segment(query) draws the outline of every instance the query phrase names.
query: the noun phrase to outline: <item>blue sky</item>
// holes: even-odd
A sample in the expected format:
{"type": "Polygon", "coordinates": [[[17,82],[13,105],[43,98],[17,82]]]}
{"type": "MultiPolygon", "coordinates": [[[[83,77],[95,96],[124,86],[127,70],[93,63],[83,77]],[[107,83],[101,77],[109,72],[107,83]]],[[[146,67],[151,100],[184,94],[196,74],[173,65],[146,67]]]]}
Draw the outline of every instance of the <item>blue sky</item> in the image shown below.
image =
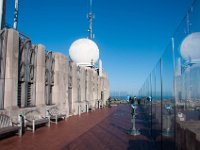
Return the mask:
{"type": "MultiPolygon", "coordinates": [[[[100,57],[103,62],[103,66],[109,77],[111,91],[126,91],[135,94],[142,85],[146,78],[154,67],[162,54],[176,28],[185,14],[192,1],[193,0],[93,0],[93,10],[95,17],[93,24],[93,28],[95,36],[94,40],[100,48],[100,57]]],[[[33,43],[40,43],[45,45],[47,49],[63,53],[68,56],[68,50],[71,44],[74,40],[88,36],[88,23],[86,15],[89,10],[89,0],[19,0],[19,17],[18,30],[30,37],[33,43]]],[[[13,25],[13,18],[14,0],[7,0],[7,25],[13,25]]]]}

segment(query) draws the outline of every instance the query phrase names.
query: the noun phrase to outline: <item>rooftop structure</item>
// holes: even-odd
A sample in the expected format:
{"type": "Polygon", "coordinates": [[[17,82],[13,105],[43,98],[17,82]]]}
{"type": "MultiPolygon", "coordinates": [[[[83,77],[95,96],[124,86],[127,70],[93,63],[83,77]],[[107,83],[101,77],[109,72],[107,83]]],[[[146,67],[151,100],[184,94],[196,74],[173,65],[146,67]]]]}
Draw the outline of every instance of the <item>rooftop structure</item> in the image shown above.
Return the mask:
{"type": "Polygon", "coordinates": [[[73,42],[71,46],[70,45],[69,53],[70,57],[77,65],[84,66],[94,66],[98,60],[99,58],[99,51],[98,47],[95,42],[89,39],[83,38],[84,39],[79,39],[73,42]]]}

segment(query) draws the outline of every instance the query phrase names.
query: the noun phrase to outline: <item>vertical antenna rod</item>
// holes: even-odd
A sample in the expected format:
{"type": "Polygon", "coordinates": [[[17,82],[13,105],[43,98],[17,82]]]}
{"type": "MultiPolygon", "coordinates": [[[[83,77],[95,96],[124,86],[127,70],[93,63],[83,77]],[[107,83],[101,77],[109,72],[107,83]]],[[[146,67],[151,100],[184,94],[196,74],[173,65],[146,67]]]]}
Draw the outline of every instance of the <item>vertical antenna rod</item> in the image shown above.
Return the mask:
{"type": "Polygon", "coordinates": [[[88,31],[89,33],[89,39],[93,40],[91,39],[93,39],[93,35],[92,24],[93,18],[92,5],[92,0],[90,0],[90,12],[88,13],[89,27],[88,31]]]}
{"type": "Polygon", "coordinates": [[[6,0],[0,0],[0,30],[4,28],[5,26],[5,20],[6,6],[6,0]]]}
{"type": "Polygon", "coordinates": [[[14,21],[13,28],[16,29],[17,29],[18,17],[18,0],[15,0],[15,4],[14,17],[14,21]]]}

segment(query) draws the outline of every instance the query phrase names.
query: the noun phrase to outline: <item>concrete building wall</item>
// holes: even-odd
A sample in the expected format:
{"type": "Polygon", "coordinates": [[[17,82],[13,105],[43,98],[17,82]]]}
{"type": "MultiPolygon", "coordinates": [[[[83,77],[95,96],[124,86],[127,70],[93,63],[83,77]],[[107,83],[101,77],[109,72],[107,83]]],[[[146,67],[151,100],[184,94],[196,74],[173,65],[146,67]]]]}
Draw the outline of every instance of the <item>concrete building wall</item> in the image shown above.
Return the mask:
{"type": "Polygon", "coordinates": [[[57,105],[61,110],[68,112],[68,60],[66,56],[62,54],[58,53],[54,53],[55,62],[54,75],[54,82],[52,100],[53,100],[53,104],[57,105]]]}
{"type": "Polygon", "coordinates": [[[85,94],[85,85],[86,87],[85,82],[85,74],[86,76],[85,72],[85,68],[83,67],[79,67],[81,68],[80,73],[81,71],[80,83],[81,81],[80,85],[81,83],[81,102],[85,102],[86,99],[85,94]]]}
{"type": "Polygon", "coordinates": [[[94,109],[95,105],[94,103],[93,92],[93,70],[90,68],[88,68],[88,94],[89,108],[94,109]]]}
{"type": "Polygon", "coordinates": [[[93,96],[95,108],[98,108],[98,98],[97,93],[98,95],[97,90],[98,92],[97,85],[98,74],[96,70],[93,70],[93,96]]]}
{"type": "Polygon", "coordinates": [[[36,57],[37,57],[36,75],[36,106],[43,105],[45,105],[45,46],[40,44],[38,44],[37,47],[36,57]]]}
{"type": "Polygon", "coordinates": [[[89,93],[88,95],[89,91],[89,73],[88,68],[85,68],[85,100],[87,104],[89,101],[89,93]]]}
{"type": "Polygon", "coordinates": [[[104,106],[106,103],[106,101],[109,97],[109,91],[110,93],[109,88],[109,81],[107,75],[105,71],[103,71],[103,72],[100,83],[101,85],[100,90],[101,88],[101,96],[104,106]]]}
{"type": "MultiPolygon", "coordinates": [[[[87,112],[89,108],[93,109],[97,108],[97,103],[102,97],[102,92],[104,93],[103,100],[107,100],[109,93],[109,84],[107,76],[104,71],[102,78],[99,76],[97,72],[94,68],[86,67],[77,67],[77,64],[74,62],[69,62],[68,58],[64,55],[60,53],[52,53],[55,59],[54,78],[54,83],[52,91],[52,103],[58,106],[60,110],[67,112],[68,115],[74,115],[82,113],[87,112]]],[[[8,32],[7,43],[6,64],[5,77],[4,108],[8,110],[19,110],[17,104],[18,75],[19,69],[18,70],[19,48],[19,33],[13,29],[9,29],[8,32]]],[[[35,81],[36,87],[35,92],[36,90],[35,101],[36,107],[44,109],[50,106],[46,106],[45,92],[46,94],[45,85],[45,45],[38,44],[35,49],[36,51],[35,81]]],[[[20,108],[20,111],[30,108],[20,108]]]]}
{"type": "Polygon", "coordinates": [[[100,100],[101,98],[101,77],[99,75],[97,78],[97,99],[100,100]]]}
{"type": "Polygon", "coordinates": [[[72,105],[72,115],[77,114],[78,114],[78,104],[77,106],[78,98],[78,93],[77,84],[78,86],[77,79],[77,67],[76,63],[72,62],[70,62],[71,70],[70,74],[71,76],[72,84],[71,82],[72,86],[71,84],[72,88],[72,97],[71,95],[72,99],[72,103],[71,101],[72,105]]]}
{"type": "Polygon", "coordinates": [[[106,73],[104,72],[105,75],[104,80],[104,88],[103,86],[104,94],[104,105],[106,101],[108,99],[110,95],[108,94],[110,93],[109,88],[109,80],[106,73]]]}
{"type": "Polygon", "coordinates": [[[93,71],[93,79],[94,77],[93,84],[93,94],[94,100],[98,100],[97,91],[97,83],[98,75],[96,71],[94,69],[93,71]]]}
{"type": "Polygon", "coordinates": [[[104,76],[100,77],[100,98],[103,103],[104,99],[104,76]]]}
{"type": "Polygon", "coordinates": [[[85,84],[85,111],[88,112],[89,106],[89,93],[88,95],[89,91],[89,74],[87,66],[85,69],[85,80],[84,78],[85,84]]]}
{"type": "Polygon", "coordinates": [[[19,33],[16,31],[12,29],[8,29],[7,46],[6,62],[5,79],[5,85],[4,102],[4,108],[15,107],[17,106],[17,96],[18,78],[18,63],[19,45],[19,33]]]}
{"type": "Polygon", "coordinates": [[[0,64],[1,71],[0,72],[0,110],[3,110],[4,108],[4,95],[5,79],[5,74],[6,62],[6,58],[7,42],[7,35],[8,31],[6,30],[1,30],[0,41],[0,51],[1,55],[0,64]]]}
{"type": "Polygon", "coordinates": [[[78,86],[77,79],[77,65],[74,63],[73,62],[72,69],[72,83],[73,97],[73,101],[77,103],[78,99],[78,95],[77,92],[78,94],[77,89],[77,84],[78,86]]]}
{"type": "Polygon", "coordinates": [[[86,81],[85,83],[86,75],[86,71],[84,67],[80,67],[80,90],[81,90],[80,92],[81,96],[80,94],[81,99],[80,106],[81,106],[80,109],[81,113],[88,111],[85,109],[87,109],[86,104],[86,95],[85,97],[86,93],[86,90],[85,92],[86,88],[85,89],[86,85],[86,81]]]}

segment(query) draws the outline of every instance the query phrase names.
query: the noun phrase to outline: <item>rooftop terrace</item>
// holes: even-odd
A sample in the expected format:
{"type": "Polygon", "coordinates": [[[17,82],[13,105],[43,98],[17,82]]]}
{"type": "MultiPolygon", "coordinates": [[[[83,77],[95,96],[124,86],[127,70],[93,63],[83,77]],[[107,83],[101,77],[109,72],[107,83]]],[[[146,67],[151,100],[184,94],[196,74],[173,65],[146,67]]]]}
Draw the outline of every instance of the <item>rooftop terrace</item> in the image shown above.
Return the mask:
{"type": "Polygon", "coordinates": [[[115,107],[107,108],[103,108],[90,113],[84,113],[80,116],[74,116],[70,117],[65,121],[61,121],[57,124],[52,124],[50,128],[46,127],[41,127],[34,133],[27,131],[21,138],[17,136],[12,136],[4,139],[0,141],[0,145],[1,149],[9,150],[10,149],[38,149],[68,149],[72,150],[105,149],[117,149],[121,150],[130,149],[143,150],[148,149],[156,150],[154,149],[159,149],[162,147],[166,147],[163,149],[170,149],[174,147],[173,139],[169,138],[163,138],[161,143],[161,136],[155,132],[161,133],[158,131],[154,130],[153,134],[157,135],[155,139],[150,136],[151,132],[150,127],[150,120],[143,106],[139,106],[138,110],[138,114],[136,120],[136,128],[140,129],[141,135],[136,136],[132,136],[127,134],[132,125],[131,124],[131,110],[130,105],[126,104],[122,104],[115,107]]]}

